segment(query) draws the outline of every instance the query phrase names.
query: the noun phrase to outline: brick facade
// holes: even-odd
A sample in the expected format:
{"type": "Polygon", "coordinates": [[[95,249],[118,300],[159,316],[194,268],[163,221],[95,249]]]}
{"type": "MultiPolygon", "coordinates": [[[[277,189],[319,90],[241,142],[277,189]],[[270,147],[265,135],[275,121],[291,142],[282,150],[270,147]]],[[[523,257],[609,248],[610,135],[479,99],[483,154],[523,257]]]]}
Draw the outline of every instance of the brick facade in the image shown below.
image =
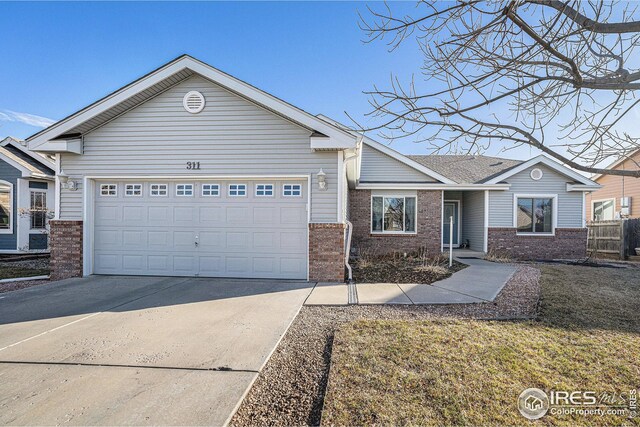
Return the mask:
{"type": "Polygon", "coordinates": [[[556,228],[554,236],[529,236],[517,235],[515,228],[488,228],[488,251],[507,255],[515,259],[527,260],[558,259],[576,259],[586,257],[587,247],[587,229],[556,228]]]}
{"type": "Polygon", "coordinates": [[[384,234],[371,234],[371,190],[349,190],[349,220],[353,224],[352,247],[362,250],[369,250],[379,254],[396,251],[403,252],[414,251],[424,247],[428,254],[435,256],[441,252],[441,237],[442,191],[417,191],[417,233],[404,235],[384,234]]]}
{"type": "Polygon", "coordinates": [[[51,280],[59,280],[72,277],[81,277],[83,274],[83,221],[75,221],[53,220],[50,223],[50,239],[51,253],[50,258],[51,280]]]}
{"type": "Polygon", "coordinates": [[[345,262],[344,243],[345,225],[338,223],[311,223],[309,226],[309,275],[311,281],[330,282],[344,282],[345,276],[345,262]]]}

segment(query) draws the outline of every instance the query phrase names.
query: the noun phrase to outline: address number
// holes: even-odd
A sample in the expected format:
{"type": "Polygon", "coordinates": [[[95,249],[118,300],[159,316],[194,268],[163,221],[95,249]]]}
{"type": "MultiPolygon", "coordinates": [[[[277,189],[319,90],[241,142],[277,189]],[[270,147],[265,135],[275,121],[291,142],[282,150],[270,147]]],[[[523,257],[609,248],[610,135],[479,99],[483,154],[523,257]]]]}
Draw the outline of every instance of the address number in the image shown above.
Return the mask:
{"type": "Polygon", "coordinates": [[[200,168],[200,162],[187,162],[186,165],[186,169],[191,170],[199,170],[200,168]]]}

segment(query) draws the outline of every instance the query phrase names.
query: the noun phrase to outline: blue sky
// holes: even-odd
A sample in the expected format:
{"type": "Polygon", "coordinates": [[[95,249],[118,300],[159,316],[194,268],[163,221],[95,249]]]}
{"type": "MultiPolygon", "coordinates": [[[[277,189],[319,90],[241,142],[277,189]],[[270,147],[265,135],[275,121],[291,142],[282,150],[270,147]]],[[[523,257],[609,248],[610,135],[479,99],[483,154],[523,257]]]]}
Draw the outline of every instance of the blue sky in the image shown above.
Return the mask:
{"type": "MultiPolygon", "coordinates": [[[[418,70],[423,60],[415,45],[408,43],[390,54],[384,43],[363,44],[364,35],[358,26],[358,11],[366,14],[366,4],[345,2],[219,3],[202,2],[192,3],[131,3],[127,2],[85,3],[36,2],[32,3],[0,3],[0,28],[4,29],[0,46],[0,137],[8,135],[24,138],[38,131],[39,127],[27,124],[46,124],[46,119],[59,120],[185,52],[314,114],[321,113],[347,122],[344,111],[361,120],[370,109],[364,92],[375,84],[386,86],[392,73],[407,79],[418,70]]],[[[426,145],[404,141],[391,146],[407,153],[427,154],[426,145]]],[[[412,8],[416,4],[412,2],[393,7],[412,8]]]]}

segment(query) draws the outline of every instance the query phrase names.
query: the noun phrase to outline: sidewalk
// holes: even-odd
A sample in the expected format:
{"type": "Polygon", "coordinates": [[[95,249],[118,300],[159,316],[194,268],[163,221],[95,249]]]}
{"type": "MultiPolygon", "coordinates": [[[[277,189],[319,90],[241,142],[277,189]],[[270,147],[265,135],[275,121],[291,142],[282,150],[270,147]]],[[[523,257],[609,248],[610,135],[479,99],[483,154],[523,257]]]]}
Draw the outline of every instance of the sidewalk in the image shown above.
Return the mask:
{"type": "MultiPolygon", "coordinates": [[[[492,302],[516,270],[515,266],[491,262],[478,258],[461,256],[454,258],[458,261],[469,266],[455,273],[450,277],[432,284],[409,284],[369,283],[350,285],[356,289],[358,304],[458,304],[492,302]]],[[[349,301],[348,296],[349,286],[344,284],[326,283],[318,283],[304,305],[347,305],[349,301]]]]}

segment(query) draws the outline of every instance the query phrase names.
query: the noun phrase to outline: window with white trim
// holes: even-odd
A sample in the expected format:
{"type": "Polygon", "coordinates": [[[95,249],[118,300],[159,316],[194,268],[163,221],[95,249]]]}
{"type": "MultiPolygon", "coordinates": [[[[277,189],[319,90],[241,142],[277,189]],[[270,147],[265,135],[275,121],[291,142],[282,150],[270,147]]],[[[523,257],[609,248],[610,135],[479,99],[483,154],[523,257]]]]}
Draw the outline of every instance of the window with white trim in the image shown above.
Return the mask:
{"type": "Polygon", "coordinates": [[[220,194],[220,188],[219,184],[202,184],[202,196],[219,196],[220,194]]]}
{"type": "Polygon", "coordinates": [[[372,196],[371,225],[371,233],[416,233],[416,197],[396,196],[372,196]]]}
{"type": "Polygon", "coordinates": [[[193,196],[194,192],[194,185],[192,184],[176,184],[176,196],[184,197],[185,196],[193,196]]]}
{"type": "Polygon", "coordinates": [[[554,230],[554,208],[554,197],[519,197],[516,197],[516,225],[518,233],[531,234],[552,234],[554,230]]]}
{"type": "Polygon", "coordinates": [[[229,188],[228,192],[229,196],[233,197],[246,196],[246,184],[229,184],[229,188]]]}
{"type": "Polygon", "coordinates": [[[5,233],[9,230],[12,230],[13,209],[13,205],[12,186],[5,184],[0,184],[0,231],[4,231],[5,233]]]}
{"type": "Polygon", "coordinates": [[[594,221],[598,221],[615,220],[615,199],[610,199],[608,200],[600,200],[592,202],[592,216],[594,221]]]}
{"type": "Polygon", "coordinates": [[[30,209],[31,229],[46,229],[47,216],[46,191],[32,190],[30,192],[30,209]]]}
{"type": "Polygon", "coordinates": [[[255,195],[259,197],[273,196],[274,192],[273,190],[274,188],[273,184],[256,184],[255,195]]]}
{"type": "Polygon", "coordinates": [[[168,194],[168,184],[150,184],[150,196],[154,197],[158,197],[167,196],[168,194]]]}
{"type": "Polygon", "coordinates": [[[101,184],[100,187],[100,195],[103,196],[109,197],[113,197],[117,196],[117,184],[101,184]]]}
{"type": "Polygon", "coordinates": [[[142,196],[142,184],[125,184],[125,196],[130,197],[138,197],[142,196]]]}
{"type": "Polygon", "coordinates": [[[302,185],[300,184],[284,184],[283,187],[283,196],[290,197],[300,197],[302,194],[302,185]]]}

